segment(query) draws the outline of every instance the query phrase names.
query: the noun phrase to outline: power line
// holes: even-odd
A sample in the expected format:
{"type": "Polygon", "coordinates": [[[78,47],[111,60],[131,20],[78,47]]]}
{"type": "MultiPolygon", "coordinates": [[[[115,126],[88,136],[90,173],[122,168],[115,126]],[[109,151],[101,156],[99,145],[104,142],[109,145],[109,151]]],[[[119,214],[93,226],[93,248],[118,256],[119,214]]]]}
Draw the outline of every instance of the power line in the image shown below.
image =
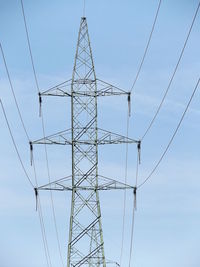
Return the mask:
{"type": "Polygon", "coordinates": [[[135,213],[137,206],[137,199],[136,199],[138,179],[139,169],[140,157],[139,152],[138,150],[137,159],[136,167],[135,182],[135,188],[133,194],[134,192],[134,196],[133,207],[132,214],[131,231],[131,237],[130,244],[129,261],[129,267],[131,266],[131,262],[133,249],[133,239],[134,235],[135,219],[135,213]]]}
{"type": "Polygon", "coordinates": [[[52,265],[49,251],[48,244],[47,240],[45,227],[44,223],[42,210],[41,205],[40,197],[38,195],[38,212],[40,224],[41,230],[43,241],[44,246],[45,254],[47,265],[48,267],[52,267],[52,265]]]}
{"type": "MultiPolygon", "coordinates": [[[[50,190],[51,203],[52,207],[54,224],[55,228],[57,241],[61,262],[63,266],[64,267],[64,264],[61,251],[61,247],[59,239],[57,223],[56,219],[55,210],[54,204],[53,195],[52,191],[50,190]]],[[[46,143],[44,144],[45,152],[46,162],[48,178],[49,182],[49,184],[51,184],[50,171],[48,157],[47,148],[46,143]]],[[[42,127],[43,133],[44,139],[46,135],[45,133],[44,118],[42,110],[41,111],[42,127]]]]}
{"type": "Polygon", "coordinates": [[[6,60],[2,45],[1,44],[0,42],[0,48],[4,64],[6,71],[10,86],[12,93],[16,106],[21,122],[25,133],[28,140],[30,141],[30,139],[24,123],[21,113],[18,103],[14,90],[11,79],[8,69],[6,60]]]}
{"type": "Polygon", "coordinates": [[[33,189],[34,187],[34,186],[26,170],[22,160],[18,149],[13,135],[12,132],[10,125],[8,121],[8,120],[3,104],[1,98],[0,100],[1,106],[5,120],[10,134],[13,144],[17,154],[19,160],[22,167],[24,173],[30,184],[33,189]]]}
{"type": "MultiPolygon", "coordinates": [[[[30,140],[28,132],[25,126],[25,125],[19,106],[14,90],[12,83],[12,82],[8,68],[4,52],[1,44],[0,43],[0,47],[4,63],[6,71],[10,86],[13,96],[20,120],[26,136],[29,143],[30,143],[30,140]]],[[[48,246],[46,237],[45,228],[42,215],[42,212],[39,210],[38,216],[39,215],[41,229],[44,246],[46,258],[47,258],[47,265],[49,266],[51,266],[51,261],[49,256],[48,255],[49,254],[48,250],[48,246]],[[50,265],[49,264],[50,261],[50,265]]],[[[18,151],[17,146],[13,137],[13,135],[4,109],[2,101],[1,102],[1,103],[4,114],[9,131],[14,145],[19,159],[22,166],[24,172],[26,176],[31,184],[31,185],[34,189],[34,186],[25,168],[22,160],[18,151]]],[[[35,180],[37,186],[37,184],[36,171],[34,165],[35,180]]],[[[34,163],[34,158],[33,161],[34,163]]]]}
{"type": "Polygon", "coordinates": [[[187,105],[185,109],[177,126],[167,146],[157,163],[153,169],[143,182],[136,188],[138,188],[142,187],[151,177],[156,170],[160,164],[162,160],[167,152],[175,137],[179,129],[187,111],[194,96],[196,91],[197,91],[199,85],[200,79],[199,79],[195,87],[187,105]]]}
{"type": "Polygon", "coordinates": [[[85,12],[86,4],[86,0],[83,0],[83,17],[85,17],[85,12]]]}
{"type": "Polygon", "coordinates": [[[148,40],[143,56],[137,72],[132,86],[131,88],[131,92],[133,90],[137,81],[143,65],[148,49],[150,44],[151,40],[154,30],[158,16],[162,0],[160,0],[158,6],[154,20],[150,34],[148,40]]]}
{"type": "MultiPolygon", "coordinates": [[[[40,196],[38,192],[39,191],[35,191],[37,192],[36,199],[36,208],[37,206],[37,201],[38,203],[38,213],[40,225],[41,231],[43,242],[45,253],[46,260],[47,264],[48,267],[52,267],[52,265],[49,250],[46,234],[46,232],[44,222],[42,208],[41,203],[40,196]]],[[[38,182],[36,170],[34,157],[34,153],[32,156],[33,167],[35,180],[36,186],[38,189],[38,182]]]]}
{"type": "MultiPolygon", "coordinates": [[[[136,177],[136,179],[135,190],[141,187],[149,180],[160,164],[162,160],[166,154],[176,135],[186,114],[192,100],[197,90],[199,85],[200,79],[199,79],[188,102],[186,107],[176,128],[166,148],[161,156],[159,160],[151,172],[143,182],[138,186],[137,185],[138,178],[139,164],[139,158],[137,157],[136,177]]],[[[131,266],[131,262],[133,246],[133,237],[135,221],[135,215],[136,203],[133,206],[132,220],[131,233],[130,251],[129,260],[129,267],[131,266]]],[[[136,190],[135,193],[136,194],[136,190]]],[[[136,197],[136,195],[134,196],[136,197]]],[[[134,200],[136,201],[136,199],[134,200]]]]}
{"type": "MultiPolygon", "coordinates": [[[[11,128],[9,124],[8,120],[3,104],[1,100],[0,101],[1,105],[4,116],[9,132],[14,146],[19,160],[25,175],[27,178],[30,184],[33,189],[35,188],[26,170],[20,155],[15,141],[12,133],[11,128]]],[[[48,250],[48,246],[46,238],[45,228],[44,224],[43,219],[41,208],[40,199],[39,202],[39,217],[41,229],[43,241],[45,252],[45,253],[47,260],[47,265],[50,266],[52,266],[50,260],[50,265],[49,265],[48,254],[49,254],[48,250]]]]}
{"type": "Polygon", "coordinates": [[[23,16],[24,23],[25,27],[27,40],[28,44],[29,50],[31,61],[33,71],[36,84],[36,86],[39,94],[39,86],[37,77],[35,68],[34,63],[32,51],[30,41],[28,29],[26,19],[24,7],[23,2],[23,0],[21,0],[21,4],[23,16]]]}
{"type": "MultiPolygon", "coordinates": [[[[124,196],[123,209],[123,213],[122,230],[122,239],[121,244],[120,261],[120,267],[122,264],[123,251],[124,245],[124,241],[125,227],[125,223],[126,207],[126,188],[124,191],[124,196]]],[[[126,143],[125,161],[125,174],[124,183],[127,184],[127,180],[128,166],[128,143],[126,143]]],[[[128,140],[129,134],[129,122],[130,120],[129,111],[127,111],[127,125],[126,136],[128,140]]]]}
{"type": "MultiPolygon", "coordinates": [[[[143,65],[144,61],[146,57],[147,53],[152,37],[155,27],[160,9],[161,3],[162,1],[160,0],[158,4],[158,6],[154,20],[151,31],[149,37],[144,53],[140,64],[134,80],[133,84],[131,88],[131,93],[134,88],[137,81],[143,65]]],[[[129,257],[129,267],[131,266],[132,253],[133,247],[133,239],[135,220],[135,214],[136,202],[135,204],[136,199],[134,201],[132,215],[131,232],[130,250],[129,257]]],[[[139,155],[137,155],[136,175],[135,187],[135,191],[137,187],[138,176],[139,160],[139,155]]],[[[135,195],[136,194],[136,190],[134,193],[135,195]]],[[[136,195],[133,197],[136,198],[136,196],[136,195]]]]}
{"type": "MultiPolygon", "coordinates": [[[[131,237],[130,250],[129,263],[129,267],[130,267],[131,259],[132,255],[133,239],[134,217],[135,218],[134,214],[136,207],[136,193],[138,178],[139,159],[139,151],[138,149],[136,168],[136,172],[135,185],[134,196],[133,213],[131,227],[131,237]]],[[[123,213],[123,217],[122,236],[122,240],[120,258],[120,267],[122,264],[122,259],[124,243],[125,227],[125,223],[126,205],[126,190],[125,188],[124,195],[124,200],[123,213]]],[[[128,142],[126,145],[125,168],[125,179],[124,183],[126,184],[127,183],[128,165],[128,142]]],[[[130,109],[128,106],[127,119],[127,129],[126,136],[128,139],[129,135],[130,115],[130,109]]]]}
{"type": "Polygon", "coordinates": [[[192,20],[191,27],[190,25],[189,31],[188,33],[182,49],[176,65],[171,77],[169,83],[159,106],[149,125],[146,130],[141,139],[142,140],[143,140],[149,131],[153,124],[162,106],[170,88],[173,80],[177,71],[179,65],[183,55],[189,38],[195,21],[200,7],[200,1],[195,12],[195,14],[192,20]]]}
{"type": "MultiPolygon", "coordinates": [[[[34,75],[36,86],[38,92],[40,95],[39,85],[35,68],[33,56],[29,34],[29,33],[26,20],[25,11],[23,3],[23,0],[21,0],[21,5],[22,9],[23,17],[26,33],[27,40],[28,44],[29,52],[31,60],[31,63],[34,75]]],[[[64,267],[64,264],[62,256],[60,243],[58,233],[56,218],[52,191],[50,191],[51,201],[53,216],[54,223],[56,235],[58,247],[60,257],[62,265],[64,267]]],[[[44,144],[46,161],[47,171],[49,183],[51,182],[49,166],[48,157],[47,151],[46,144],[44,144]]],[[[44,119],[42,109],[41,112],[41,116],[43,136],[45,139],[45,132],[44,119]]]]}
{"type": "MultiPolygon", "coordinates": [[[[6,71],[10,86],[18,113],[23,128],[28,141],[30,144],[30,140],[29,135],[24,123],[23,119],[19,106],[14,90],[9,72],[6,61],[5,55],[1,44],[0,43],[0,47],[4,63],[6,71]]],[[[51,266],[51,262],[48,250],[48,246],[46,237],[45,228],[43,220],[42,211],[39,210],[39,212],[38,214],[39,216],[41,229],[43,241],[47,263],[48,266],[51,266]],[[50,261],[50,265],[49,263],[50,261]]],[[[25,168],[22,160],[18,151],[17,146],[13,137],[9,123],[6,115],[5,110],[3,106],[3,103],[1,102],[2,107],[9,131],[19,159],[25,174],[31,184],[31,185],[34,189],[34,186],[25,168]]],[[[35,165],[33,165],[34,169],[35,179],[36,185],[37,187],[37,181],[35,165]]],[[[40,203],[39,208],[40,210],[40,208],[41,204],[40,203]]],[[[34,158],[33,161],[34,163],[34,158]]]]}
{"type": "Polygon", "coordinates": [[[134,233],[135,219],[135,208],[133,203],[132,217],[131,230],[131,239],[130,246],[129,261],[129,267],[131,267],[132,252],[133,248],[133,237],[134,233]]]}
{"type": "MultiPolygon", "coordinates": [[[[200,81],[200,79],[199,79],[192,94],[179,122],[166,148],[155,166],[151,172],[142,183],[138,186],[137,185],[138,175],[138,171],[139,165],[137,161],[136,176],[136,187],[137,189],[141,187],[149,180],[160,164],[162,160],[166,154],[176,135],[180,127],[183,120],[192,100],[197,89],[200,81]]],[[[156,118],[161,108],[167,94],[169,90],[177,70],[182,57],[189,38],[191,32],[200,7],[200,1],[199,3],[194,16],[187,36],[184,45],[177,63],[173,73],[166,91],[162,100],[149,126],[142,137],[141,140],[142,141],[150,129],[156,118]]],[[[130,248],[129,263],[129,267],[131,266],[132,249],[133,245],[133,236],[135,220],[135,208],[133,207],[132,223],[131,230],[131,243],[130,248]]],[[[140,68],[138,72],[138,75],[135,80],[132,88],[133,88],[136,82],[140,72],[141,68],[140,68]]],[[[142,67],[143,62],[143,60],[141,65],[142,67]]]]}

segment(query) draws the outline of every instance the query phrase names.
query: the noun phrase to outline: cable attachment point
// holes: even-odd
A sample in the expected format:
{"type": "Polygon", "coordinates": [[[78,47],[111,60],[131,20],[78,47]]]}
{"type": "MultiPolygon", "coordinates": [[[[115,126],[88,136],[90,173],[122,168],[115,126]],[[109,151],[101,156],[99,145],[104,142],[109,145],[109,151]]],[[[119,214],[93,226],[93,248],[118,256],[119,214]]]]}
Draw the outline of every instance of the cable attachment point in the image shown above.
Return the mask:
{"type": "Polygon", "coordinates": [[[131,115],[131,92],[128,92],[128,99],[127,97],[128,103],[128,112],[130,118],[131,115]]]}
{"type": "Polygon", "coordinates": [[[36,210],[37,212],[38,202],[38,189],[36,188],[34,188],[35,195],[36,201],[36,210]]]}
{"type": "Polygon", "coordinates": [[[141,140],[139,140],[137,145],[138,153],[138,161],[140,165],[141,163],[141,140]]]}
{"type": "Polygon", "coordinates": [[[38,93],[39,97],[39,117],[41,117],[42,109],[42,97],[40,92],[38,93]]]}
{"type": "Polygon", "coordinates": [[[137,187],[134,187],[134,192],[133,190],[134,196],[134,209],[137,210],[137,187]]]}
{"type": "Polygon", "coordinates": [[[31,141],[29,142],[30,150],[30,161],[32,167],[33,157],[33,145],[31,141]]]}

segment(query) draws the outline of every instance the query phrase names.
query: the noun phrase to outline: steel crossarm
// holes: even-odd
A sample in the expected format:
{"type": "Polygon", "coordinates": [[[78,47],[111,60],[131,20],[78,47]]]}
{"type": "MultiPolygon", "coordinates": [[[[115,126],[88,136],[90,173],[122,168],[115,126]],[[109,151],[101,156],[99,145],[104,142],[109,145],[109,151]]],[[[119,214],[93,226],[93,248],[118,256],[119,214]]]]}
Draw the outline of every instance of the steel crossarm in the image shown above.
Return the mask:
{"type": "Polygon", "coordinates": [[[98,128],[98,143],[99,145],[112,144],[116,144],[129,143],[133,143],[138,144],[139,141],[135,140],[136,139],[129,138],[125,136],[108,131],[100,128],[98,128]]]}
{"type": "Polygon", "coordinates": [[[47,90],[40,93],[41,96],[57,96],[64,97],[66,96],[71,97],[71,87],[72,79],[70,79],[68,80],[63,82],[57,85],[52,87],[47,90]]]}
{"type": "Polygon", "coordinates": [[[111,84],[107,82],[97,78],[97,88],[98,88],[97,92],[97,96],[113,96],[128,95],[131,93],[129,92],[124,90],[111,84]]]}
{"type": "Polygon", "coordinates": [[[32,144],[46,144],[50,145],[54,144],[61,145],[70,145],[72,144],[71,139],[71,128],[66,130],[58,132],[58,133],[50,135],[40,139],[33,141],[32,144]]]}
{"type": "MultiPolygon", "coordinates": [[[[92,145],[96,145],[96,143],[96,141],[98,146],[99,145],[113,144],[132,143],[138,144],[140,142],[136,140],[119,134],[118,134],[105,130],[98,128],[98,137],[97,141],[96,140],[85,139],[86,136],[83,133],[87,132],[87,127],[83,127],[85,128],[81,128],[77,131],[79,132],[78,138],[73,141],[74,144],[92,145]],[[83,138],[80,138],[82,134],[83,138]]],[[[54,144],[61,145],[72,145],[71,133],[71,129],[67,129],[69,130],[59,132],[55,134],[46,137],[32,142],[32,144],[46,144],[50,145],[54,144]]]]}
{"type": "MultiPolygon", "coordinates": [[[[78,96],[82,97],[86,96],[88,97],[109,96],[113,96],[128,95],[131,93],[111,84],[100,79],[96,78],[96,80],[90,79],[78,79],[73,81],[73,84],[80,85],[84,85],[86,86],[82,88],[84,88],[88,86],[92,86],[92,84],[96,84],[97,88],[97,91],[80,90],[76,91],[73,92],[73,96],[78,96]]],[[[70,79],[66,81],[48,89],[40,94],[42,96],[52,96],[67,97],[71,97],[72,95],[71,93],[72,79],[70,79]]]]}
{"type": "MultiPolygon", "coordinates": [[[[132,190],[136,189],[135,188],[134,186],[124,183],[120,182],[120,181],[109,178],[102,175],[98,175],[98,184],[97,186],[83,185],[79,185],[72,187],[71,182],[71,176],[68,176],[55,181],[45,185],[38,187],[37,190],[44,190],[63,191],[72,191],[73,189],[78,190],[88,190],[93,191],[91,190],[97,191],[95,190],[101,191],[114,190],[112,189],[123,190],[127,189],[132,190]]],[[[83,178],[87,176],[85,175],[83,175],[83,178]]],[[[82,181],[83,184],[84,180],[84,178],[82,181]]]]}

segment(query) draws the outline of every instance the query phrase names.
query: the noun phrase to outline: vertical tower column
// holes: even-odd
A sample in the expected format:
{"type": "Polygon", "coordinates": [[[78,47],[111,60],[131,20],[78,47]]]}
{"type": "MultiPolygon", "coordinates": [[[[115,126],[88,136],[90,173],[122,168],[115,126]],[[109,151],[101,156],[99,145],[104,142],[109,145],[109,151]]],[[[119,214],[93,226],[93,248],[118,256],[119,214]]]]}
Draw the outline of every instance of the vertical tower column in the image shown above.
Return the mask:
{"type": "Polygon", "coordinates": [[[68,267],[77,266],[106,266],[104,252],[104,246],[101,221],[101,213],[99,199],[99,194],[97,189],[98,185],[98,152],[97,113],[97,86],[93,60],[88,31],[86,18],[82,16],[80,26],[76,53],[72,79],[71,88],[71,113],[72,135],[72,197],[70,223],[68,250],[68,267]],[[85,187],[89,186],[93,190],[80,190],[80,186],[85,187]],[[82,140],[90,140],[88,143],[80,141],[82,140]]]}

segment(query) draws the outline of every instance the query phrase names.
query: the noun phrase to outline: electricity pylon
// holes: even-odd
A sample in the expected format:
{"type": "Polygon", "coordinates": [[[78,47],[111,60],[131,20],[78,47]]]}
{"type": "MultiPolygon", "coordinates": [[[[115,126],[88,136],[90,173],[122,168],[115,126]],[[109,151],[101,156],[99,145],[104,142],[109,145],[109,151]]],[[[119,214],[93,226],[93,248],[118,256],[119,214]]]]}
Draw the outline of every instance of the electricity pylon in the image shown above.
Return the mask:
{"type": "Polygon", "coordinates": [[[104,246],[99,195],[99,190],[124,189],[130,189],[134,190],[134,187],[100,175],[98,173],[98,145],[129,143],[134,143],[139,144],[136,140],[98,128],[97,119],[97,101],[98,97],[117,95],[127,95],[130,102],[130,93],[127,92],[112,85],[96,78],[86,18],[82,16],[81,20],[72,79],[39,94],[40,102],[42,96],[48,96],[71,97],[71,129],[48,136],[33,142],[32,144],[47,144],[70,145],[72,153],[72,175],[37,188],[37,190],[47,190],[70,191],[72,192],[70,224],[68,244],[68,248],[67,267],[92,266],[105,267],[107,263],[104,252],[104,246]]]}

